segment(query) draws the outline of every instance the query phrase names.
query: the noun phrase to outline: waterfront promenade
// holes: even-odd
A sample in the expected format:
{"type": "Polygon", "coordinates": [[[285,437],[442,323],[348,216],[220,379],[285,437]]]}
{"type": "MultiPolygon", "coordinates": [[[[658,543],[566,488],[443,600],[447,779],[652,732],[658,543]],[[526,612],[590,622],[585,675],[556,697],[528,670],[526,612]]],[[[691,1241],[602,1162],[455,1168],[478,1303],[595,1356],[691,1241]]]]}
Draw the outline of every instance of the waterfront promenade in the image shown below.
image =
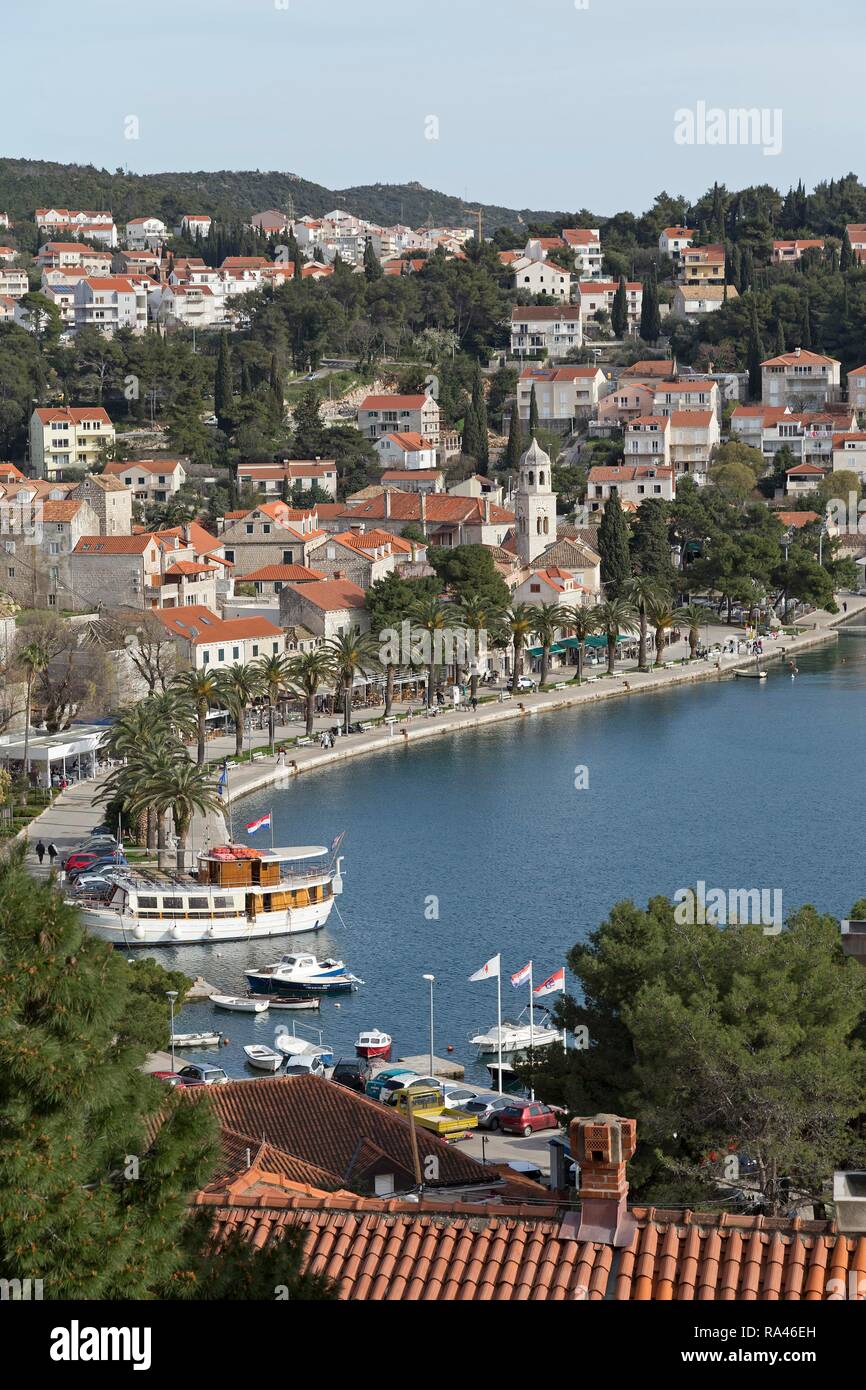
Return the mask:
{"type": "MultiPolygon", "coordinates": [[[[425,740],[465,730],[482,728],[508,720],[532,717],[560,709],[668,689],[675,686],[732,677],[735,671],[753,668],[753,657],[729,654],[679,665],[689,648],[684,640],[665,650],[671,664],[639,674],[633,662],[619,665],[615,676],[607,677],[602,666],[588,670],[582,686],[570,683],[540,693],[488,698],[474,712],[467,706],[456,710],[446,707],[430,718],[416,701],[411,721],[403,717],[388,726],[375,722],[383,716],[382,707],[355,711],[354,719],[372,725],[366,732],[339,737],[334,747],[325,750],[315,741],[307,746],[286,749],[284,764],[267,752],[267,732],[255,731],[246,737],[245,748],[258,752],[257,760],[233,766],[229,775],[232,802],[270,785],[285,785],[297,776],[380,751],[406,748],[425,740]]],[[[40,838],[47,845],[52,840],[61,851],[79,842],[100,817],[100,810],[93,805],[102,777],[71,785],[28,827],[28,861],[37,875],[40,869],[32,848],[40,838]]],[[[866,612],[866,598],[846,594],[839,600],[847,605],[847,613],[829,614],[817,610],[799,623],[799,635],[765,641],[763,664],[790,660],[800,651],[836,639],[836,627],[866,612]]],[[[702,636],[709,647],[743,635],[743,627],[712,623],[702,636]]],[[[209,760],[233,759],[235,743],[233,734],[212,738],[207,747],[209,760]]],[[[296,738],[303,727],[297,722],[277,729],[278,742],[296,738]]],[[[315,721],[316,732],[333,727],[338,716],[321,715],[315,721]]],[[[193,824],[192,842],[202,843],[202,826],[193,824]]],[[[394,706],[398,714],[405,715],[405,706],[394,706]]],[[[47,859],[41,874],[47,874],[47,859]]]]}

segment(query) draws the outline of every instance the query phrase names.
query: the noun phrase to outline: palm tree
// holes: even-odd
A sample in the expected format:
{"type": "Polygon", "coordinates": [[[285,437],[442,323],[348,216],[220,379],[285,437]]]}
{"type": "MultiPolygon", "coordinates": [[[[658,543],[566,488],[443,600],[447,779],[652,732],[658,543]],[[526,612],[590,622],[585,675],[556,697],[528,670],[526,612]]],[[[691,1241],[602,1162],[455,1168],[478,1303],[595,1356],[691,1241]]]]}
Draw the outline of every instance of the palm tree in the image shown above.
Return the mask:
{"type": "Polygon", "coordinates": [[[666,595],[650,602],[647,608],[647,617],[654,629],[656,642],[656,655],[654,663],[655,668],[661,667],[663,663],[663,654],[666,641],[665,632],[676,623],[676,615],[666,595]]]}
{"type": "Polygon", "coordinates": [[[649,669],[647,657],[647,606],[660,600],[665,592],[663,586],[649,575],[639,574],[628,581],[625,587],[626,598],[637,608],[639,620],[639,653],[638,670],[646,673],[649,669]]]}
{"type": "Polygon", "coordinates": [[[185,744],[190,743],[197,736],[197,715],[189,697],[184,691],[173,685],[163,691],[151,693],[143,704],[146,716],[169,730],[185,744]]]}
{"type": "Polygon", "coordinates": [[[310,737],[313,733],[316,695],[321,685],[335,676],[332,654],[323,648],[319,647],[310,651],[297,654],[288,658],[286,664],[286,675],[290,685],[304,696],[306,711],[306,736],[310,737]]]}
{"type": "Polygon", "coordinates": [[[504,613],[504,620],[510,633],[513,652],[513,665],[511,687],[512,696],[517,694],[518,682],[523,666],[523,653],[527,642],[534,629],[535,610],[532,605],[524,603],[515,603],[504,613]]]}
{"type": "MultiPolygon", "coordinates": [[[[104,785],[104,801],[120,795],[128,810],[132,791],[137,788],[154,762],[163,757],[176,758],[186,757],[180,730],[169,723],[168,714],[176,704],[175,718],[182,718],[181,711],[186,710],[186,737],[192,737],[195,731],[196,720],[184,698],[168,693],[165,697],[150,697],[123,710],[113,724],[103,744],[104,751],[112,758],[122,759],[125,765],[110,774],[104,785]]],[[[138,808],[136,838],[140,844],[145,837],[149,850],[160,844],[164,834],[164,817],[158,817],[154,807],[138,808]]]]}
{"type": "Polygon", "coordinates": [[[176,688],[186,695],[195,713],[197,722],[197,766],[202,767],[205,761],[205,749],[207,726],[207,715],[211,706],[220,703],[220,685],[218,672],[205,668],[200,670],[188,670],[179,675],[175,684],[176,688]]]}
{"type": "Polygon", "coordinates": [[[453,621],[464,630],[473,632],[474,641],[474,659],[472,666],[470,681],[470,692],[472,700],[477,699],[479,674],[478,667],[478,660],[481,653],[482,640],[481,633],[485,635],[495,627],[501,626],[503,619],[503,612],[500,606],[488,601],[479,593],[467,593],[462,595],[457,603],[450,606],[450,615],[453,621]]]}
{"type": "Polygon", "coordinates": [[[690,653],[690,660],[694,660],[697,647],[700,637],[700,628],[714,616],[709,609],[697,603],[691,602],[677,609],[675,615],[677,622],[683,623],[688,628],[688,638],[690,653]]]}
{"type": "Polygon", "coordinates": [[[532,631],[541,643],[542,649],[542,657],[540,679],[541,688],[546,687],[549,670],[550,651],[556,639],[556,633],[567,624],[567,610],[557,604],[543,603],[535,607],[532,631]]]}
{"type": "Polygon", "coordinates": [[[284,655],[273,654],[269,656],[262,656],[254,663],[258,678],[259,688],[265,691],[268,701],[269,748],[272,755],[275,750],[276,708],[280,695],[287,685],[287,661],[284,655]]]}
{"type": "Polygon", "coordinates": [[[343,702],[346,734],[349,730],[352,702],[353,683],[356,674],[366,674],[379,664],[378,655],[379,648],[375,638],[370,633],[362,634],[356,625],[347,633],[328,639],[325,645],[325,650],[330,659],[333,671],[339,682],[339,689],[343,702]]]}
{"type": "Polygon", "coordinates": [[[432,707],[434,690],[434,680],[436,664],[436,644],[438,635],[445,630],[448,624],[448,606],[437,596],[425,595],[412,605],[409,615],[415,630],[424,634],[429,645],[429,659],[427,663],[427,678],[426,703],[428,708],[432,707]]]}
{"type": "Polygon", "coordinates": [[[146,774],[132,797],[132,806],[154,806],[160,815],[170,808],[177,840],[176,863],[178,872],[184,872],[188,836],[193,815],[197,812],[203,815],[221,808],[210,773],[201,766],[194,765],[188,758],[166,760],[146,774]]]}
{"type": "Polygon", "coordinates": [[[614,675],[617,638],[620,633],[632,633],[636,630],[638,617],[636,609],[627,599],[613,598],[600,603],[593,611],[600,631],[604,632],[607,638],[608,652],[608,675],[614,675]]]}
{"type": "Polygon", "coordinates": [[[580,685],[582,678],[584,646],[588,637],[598,631],[598,617],[595,609],[581,606],[579,607],[566,609],[567,626],[574,634],[577,639],[578,647],[577,680],[580,685]]]}
{"type": "Polygon", "coordinates": [[[234,723],[236,744],[235,754],[238,759],[242,758],[245,722],[247,713],[261,687],[260,671],[254,665],[237,662],[219,673],[220,699],[230,713],[234,723]]]}
{"type": "Polygon", "coordinates": [[[50,664],[52,653],[45,637],[37,636],[18,651],[15,662],[23,669],[25,678],[25,719],[24,742],[24,765],[25,779],[29,781],[30,766],[29,743],[33,686],[37,676],[42,674],[50,664]]]}

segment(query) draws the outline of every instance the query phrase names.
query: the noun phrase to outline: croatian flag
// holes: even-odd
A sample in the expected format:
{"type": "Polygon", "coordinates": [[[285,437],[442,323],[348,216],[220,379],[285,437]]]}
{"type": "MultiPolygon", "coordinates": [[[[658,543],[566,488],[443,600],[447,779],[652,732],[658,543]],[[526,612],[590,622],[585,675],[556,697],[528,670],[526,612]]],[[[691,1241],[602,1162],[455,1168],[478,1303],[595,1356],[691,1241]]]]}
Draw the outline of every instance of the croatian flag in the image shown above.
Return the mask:
{"type": "Polygon", "coordinates": [[[270,811],[258,819],[251,822],[246,825],[246,833],[250,835],[254,834],[262,828],[269,828],[271,824],[271,815],[270,811]]]}
{"type": "Polygon", "coordinates": [[[513,987],[519,987],[526,983],[530,980],[532,971],[532,962],[530,962],[511,976],[511,983],[513,987]]]}
{"type": "Polygon", "coordinates": [[[560,969],[549,977],[533,990],[534,997],[539,998],[565,990],[565,968],[561,967],[560,969]]]}
{"type": "Polygon", "coordinates": [[[501,955],[497,954],[469,977],[469,983],[492,978],[498,978],[500,974],[500,969],[501,955]]]}

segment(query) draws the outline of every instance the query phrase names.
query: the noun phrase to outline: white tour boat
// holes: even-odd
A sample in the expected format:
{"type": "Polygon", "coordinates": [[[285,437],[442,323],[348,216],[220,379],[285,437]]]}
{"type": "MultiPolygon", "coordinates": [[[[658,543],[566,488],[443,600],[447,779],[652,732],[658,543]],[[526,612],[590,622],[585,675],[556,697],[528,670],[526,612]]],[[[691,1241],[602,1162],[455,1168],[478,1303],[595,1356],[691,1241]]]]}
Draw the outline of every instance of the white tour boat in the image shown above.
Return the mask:
{"type": "Polygon", "coordinates": [[[342,892],[340,836],[329,849],[321,846],[275,848],[263,852],[233,843],[199,852],[197,872],[188,874],[130,868],[113,874],[115,885],[108,903],[78,906],[84,925],[94,934],[123,948],[163,946],[230,941],[299,934],[323,928],[333,908],[335,896],[342,892]]]}
{"type": "Polygon", "coordinates": [[[533,1049],[548,1046],[555,1042],[562,1042],[562,1031],[550,1025],[546,1017],[542,1022],[534,1023],[530,1029],[530,1023],[502,1021],[501,1029],[495,1025],[486,1031],[475,1035],[469,1040],[478,1047],[480,1056],[499,1055],[500,1047],[499,1039],[501,1030],[501,1052],[503,1056],[524,1052],[533,1049]]]}

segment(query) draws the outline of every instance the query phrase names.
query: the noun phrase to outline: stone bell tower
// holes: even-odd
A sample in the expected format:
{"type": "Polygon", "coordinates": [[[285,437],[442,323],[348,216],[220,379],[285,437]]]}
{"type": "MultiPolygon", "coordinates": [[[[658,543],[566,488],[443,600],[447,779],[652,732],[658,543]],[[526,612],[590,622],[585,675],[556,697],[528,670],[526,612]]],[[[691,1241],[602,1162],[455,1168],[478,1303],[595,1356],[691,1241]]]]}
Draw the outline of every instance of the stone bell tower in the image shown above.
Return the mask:
{"type": "Polygon", "coordinates": [[[521,457],[519,465],[518,487],[515,495],[516,541],[518,557],[526,564],[531,564],[539,554],[556,540],[556,496],[552,488],[552,466],[550,458],[533,438],[531,445],[521,457]]]}

